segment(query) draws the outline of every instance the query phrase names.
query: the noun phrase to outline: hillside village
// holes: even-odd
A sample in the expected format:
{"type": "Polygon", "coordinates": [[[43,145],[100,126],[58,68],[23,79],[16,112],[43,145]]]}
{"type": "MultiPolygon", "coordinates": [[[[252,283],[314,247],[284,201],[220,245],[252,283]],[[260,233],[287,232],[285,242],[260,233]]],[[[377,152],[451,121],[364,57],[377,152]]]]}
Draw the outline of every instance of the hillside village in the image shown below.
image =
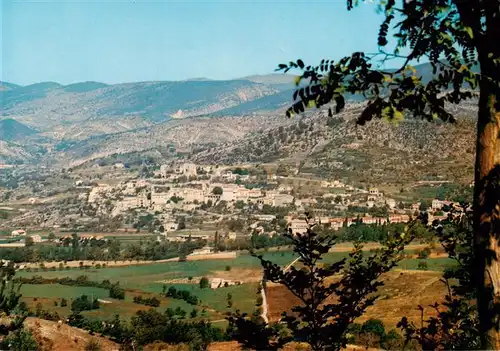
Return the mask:
{"type": "MultiPolygon", "coordinates": [[[[65,200],[60,193],[61,200],[32,196],[23,201],[30,209],[20,208],[17,215],[0,224],[3,229],[12,231],[12,236],[21,236],[33,230],[64,232],[143,232],[157,235],[158,240],[183,241],[193,238],[212,240],[216,232],[228,239],[255,234],[272,236],[281,235],[288,230],[295,234],[304,232],[308,225],[305,219],[305,212],[312,213],[317,222],[334,230],[357,223],[371,224],[404,223],[416,212],[424,208],[420,202],[408,203],[398,202],[375,187],[359,188],[339,180],[324,180],[298,173],[298,168],[280,165],[274,168],[266,168],[253,165],[233,166],[203,165],[181,162],[171,162],[167,164],[157,165],[141,175],[122,163],[118,163],[108,166],[109,177],[103,180],[92,179],[95,174],[75,171],[66,174],[68,187],[65,200]]],[[[434,200],[426,205],[429,214],[439,217],[446,215],[441,211],[443,205],[453,205],[451,201],[434,200]]],[[[38,243],[41,239],[37,234],[32,240],[38,243]]]]}

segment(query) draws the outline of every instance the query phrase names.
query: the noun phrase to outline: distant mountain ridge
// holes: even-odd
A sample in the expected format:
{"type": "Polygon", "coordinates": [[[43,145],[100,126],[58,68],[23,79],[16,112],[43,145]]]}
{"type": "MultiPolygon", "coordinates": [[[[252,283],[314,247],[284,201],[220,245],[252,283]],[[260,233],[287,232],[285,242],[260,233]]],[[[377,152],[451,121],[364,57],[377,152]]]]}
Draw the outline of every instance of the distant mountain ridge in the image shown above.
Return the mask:
{"type": "MultiPolygon", "coordinates": [[[[3,148],[0,152],[0,162],[9,161],[31,162],[44,159],[64,157],[64,162],[81,161],[123,152],[138,152],[151,149],[154,145],[171,142],[188,148],[220,142],[232,142],[236,144],[242,141],[241,127],[248,133],[255,133],[268,126],[271,120],[281,123],[285,110],[292,102],[296,76],[291,75],[272,74],[251,76],[229,80],[212,80],[205,78],[197,78],[181,81],[150,81],[130,83],[108,84],[92,81],[80,82],[64,85],[54,82],[44,82],[23,86],[0,81],[0,140],[3,148]]],[[[426,80],[432,76],[432,69],[428,63],[416,67],[418,72],[426,80]]],[[[225,154],[210,153],[208,157],[220,162],[225,154]]],[[[348,96],[349,103],[363,100],[361,96],[348,96]]]]}

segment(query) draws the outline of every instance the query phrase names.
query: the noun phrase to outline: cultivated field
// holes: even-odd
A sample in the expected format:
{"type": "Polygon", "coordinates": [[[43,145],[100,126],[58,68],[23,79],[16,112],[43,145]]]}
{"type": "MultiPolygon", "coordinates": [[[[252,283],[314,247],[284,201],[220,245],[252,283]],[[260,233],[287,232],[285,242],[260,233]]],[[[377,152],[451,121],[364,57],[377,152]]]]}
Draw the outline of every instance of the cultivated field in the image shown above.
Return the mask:
{"type": "MultiPolygon", "coordinates": [[[[156,296],[162,301],[159,310],[180,307],[189,313],[195,307],[200,311],[204,309],[206,314],[210,319],[219,321],[224,319],[224,315],[227,311],[227,294],[231,293],[233,304],[232,310],[238,309],[243,312],[251,313],[256,309],[257,291],[258,283],[262,275],[260,261],[248,254],[241,254],[233,259],[201,260],[182,262],[170,260],[159,262],[123,262],[114,266],[112,262],[107,262],[108,266],[104,268],[88,267],[75,267],[63,270],[40,270],[28,272],[24,270],[17,272],[20,277],[29,277],[37,275],[47,278],[77,277],[85,274],[90,281],[101,281],[106,279],[115,282],[119,281],[121,286],[126,289],[126,299],[122,301],[110,299],[106,289],[55,285],[35,285],[25,284],[22,289],[23,299],[29,306],[34,307],[40,302],[44,309],[55,309],[62,317],[70,314],[69,307],[55,306],[55,301],[59,302],[62,297],[67,298],[70,307],[71,299],[84,294],[111,301],[109,304],[101,304],[100,309],[83,313],[100,318],[111,318],[117,313],[124,317],[130,317],[139,310],[150,308],[146,306],[135,304],[132,300],[135,295],[156,296]],[[190,291],[201,301],[199,306],[192,306],[181,300],[159,297],[164,285],[190,291]],[[242,284],[216,289],[200,289],[199,284],[200,279],[205,276],[211,278],[220,278],[242,284]]],[[[420,260],[415,258],[414,253],[400,263],[399,268],[403,273],[390,273],[386,287],[395,290],[391,293],[384,290],[383,294],[388,295],[382,302],[377,302],[377,306],[381,306],[386,302],[388,307],[394,308],[404,303],[401,308],[405,311],[417,306],[416,299],[410,297],[414,294],[425,299],[433,290],[416,291],[413,286],[422,286],[431,279],[437,279],[441,271],[452,264],[451,260],[441,257],[427,259],[428,270],[437,272],[411,271],[416,269],[420,260]]],[[[293,305],[295,300],[280,287],[271,287],[269,291],[270,318],[277,318],[283,310],[293,305]]],[[[296,258],[293,252],[287,251],[262,252],[263,257],[284,267],[296,258]]],[[[343,249],[336,252],[331,252],[326,255],[324,262],[334,262],[347,256],[349,250],[343,249]]],[[[393,323],[399,312],[395,311],[392,317],[384,312],[386,323],[393,323]]],[[[442,292],[434,289],[436,293],[429,296],[429,302],[442,292]]]]}

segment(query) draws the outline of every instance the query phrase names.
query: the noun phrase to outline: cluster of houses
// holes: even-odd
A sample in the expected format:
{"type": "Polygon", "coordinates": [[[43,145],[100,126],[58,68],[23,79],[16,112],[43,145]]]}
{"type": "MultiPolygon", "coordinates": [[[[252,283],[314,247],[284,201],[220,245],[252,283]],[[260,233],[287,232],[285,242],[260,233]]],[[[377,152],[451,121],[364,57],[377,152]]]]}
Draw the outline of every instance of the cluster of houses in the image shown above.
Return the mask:
{"type": "MultiPolygon", "coordinates": [[[[164,234],[179,230],[179,225],[171,215],[174,211],[188,212],[208,203],[215,205],[220,202],[224,202],[228,208],[232,208],[240,202],[255,204],[261,208],[265,205],[276,207],[283,207],[294,204],[298,214],[304,211],[307,207],[312,207],[322,223],[328,223],[334,230],[360,222],[367,224],[402,223],[408,221],[407,210],[418,211],[421,203],[412,204],[408,209],[399,209],[396,200],[387,197],[376,188],[363,189],[354,187],[337,180],[330,181],[322,180],[319,185],[326,190],[320,197],[297,197],[293,195],[293,187],[284,183],[279,184],[275,181],[278,177],[268,173],[268,184],[275,184],[272,190],[260,188],[247,188],[242,183],[253,178],[245,172],[235,172],[229,167],[184,163],[178,164],[162,165],[155,173],[154,179],[132,179],[113,186],[106,184],[98,184],[91,189],[87,199],[88,203],[99,205],[104,203],[112,207],[111,216],[117,216],[133,209],[143,209],[149,211],[160,212],[164,234]],[[390,215],[384,218],[367,216],[348,218],[326,217],[329,211],[345,212],[349,207],[368,208],[388,208],[390,215]],[[318,206],[318,202],[330,204],[328,207],[318,206]],[[179,181],[181,175],[185,179],[179,181]]],[[[295,233],[304,232],[307,228],[305,221],[290,215],[288,220],[291,230],[295,233]]],[[[254,232],[264,232],[262,228],[257,221],[271,221],[276,217],[262,214],[250,228],[254,232]]],[[[432,210],[437,213],[446,205],[451,205],[450,201],[442,201],[435,199],[432,203],[432,210]]],[[[178,241],[189,239],[177,236],[170,239],[178,241]]]]}
{"type": "Polygon", "coordinates": [[[136,179],[121,183],[115,186],[101,183],[91,189],[87,198],[88,203],[97,205],[111,199],[113,205],[112,216],[118,215],[131,209],[140,208],[146,208],[155,211],[162,211],[175,208],[180,210],[189,211],[195,208],[200,204],[210,202],[214,204],[221,201],[225,202],[230,206],[238,201],[251,202],[261,205],[282,206],[293,204],[295,200],[293,196],[286,193],[287,187],[265,192],[260,188],[249,189],[242,185],[233,183],[237,179],[244,181],[249,179],[250,175],[239,175],[221,167],[209,166],[198,166],[194,164],[185,163],[180,165],[162,165],[158,172],[159,178],[146,180],[142,179],[136,179]],[[196,176],[201,168],[205,174],[210,174],[209,179],[198,180],[192,179],[186,182],[180,183],[175,180],[181,175],[189,177],[196,176]]]}
{"type": "MultiPolygon", "coordinates": [[[[410,216],[402,214],[400,215],[391,215],[387,217],[371,217],[367,216],[359,217],[349,217],[345,218],[339,217],[319,217],[315,219],[315,223],[325,224],[329,224],[332,229],[337,230],[345,226],[348,227],[357,223],[370,224],[376,224],[381,225],[391,223],[406,223],[410,220],[410,216]]],[[[287,220],[289,227],[292,231],[293,234],[302,233],[306,232],[309,225],[305,219],[292,216],[288,216],[287,220]]]]}

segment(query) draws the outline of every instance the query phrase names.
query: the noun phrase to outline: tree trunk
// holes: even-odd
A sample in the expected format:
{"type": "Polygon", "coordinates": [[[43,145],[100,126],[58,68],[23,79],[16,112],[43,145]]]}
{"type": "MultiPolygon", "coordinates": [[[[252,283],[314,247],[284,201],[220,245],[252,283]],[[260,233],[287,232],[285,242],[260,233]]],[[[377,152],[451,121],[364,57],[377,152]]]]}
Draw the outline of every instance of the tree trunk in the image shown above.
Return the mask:
{"type": "Polygon", "coordinates": [[[476,264],[476,273],[475,271],[479,315],[483,349],[493,349],[500,350],[500,329],[499,316],[494,305],[500,303],[500,252],[499,211],[500,199],[495,186],[500,178],[499,169],[496,162],[499,143],[498,142],[500,127],[500,112],[498,108],[499,91],[498,86],[500,82],[498,68],[492,65],[491,59],[485,59],[481,63],[481,71],[487,78],[481,78],[477,133],[475,171],[474,206],[474,241],[476,264]]]}

